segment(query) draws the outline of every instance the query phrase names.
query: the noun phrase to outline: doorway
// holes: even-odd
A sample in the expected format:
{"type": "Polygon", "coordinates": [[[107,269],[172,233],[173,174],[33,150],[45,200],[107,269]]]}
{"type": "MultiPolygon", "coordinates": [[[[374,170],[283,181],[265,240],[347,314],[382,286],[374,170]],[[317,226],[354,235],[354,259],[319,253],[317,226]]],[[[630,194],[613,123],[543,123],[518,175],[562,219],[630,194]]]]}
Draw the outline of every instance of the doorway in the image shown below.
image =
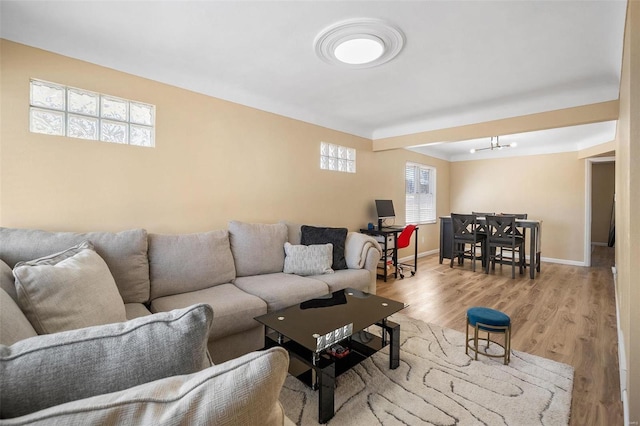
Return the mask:
{"type": "Polygon", "coordinates": [[[592,266],[592,256],[594,248],[598,248],[598,252],[615,251],[612,247],[615,234],[614,212],[615,206],[615,157],[586,158],[585,191],[585,219],[584,262],[586,266],[592,266]]]}

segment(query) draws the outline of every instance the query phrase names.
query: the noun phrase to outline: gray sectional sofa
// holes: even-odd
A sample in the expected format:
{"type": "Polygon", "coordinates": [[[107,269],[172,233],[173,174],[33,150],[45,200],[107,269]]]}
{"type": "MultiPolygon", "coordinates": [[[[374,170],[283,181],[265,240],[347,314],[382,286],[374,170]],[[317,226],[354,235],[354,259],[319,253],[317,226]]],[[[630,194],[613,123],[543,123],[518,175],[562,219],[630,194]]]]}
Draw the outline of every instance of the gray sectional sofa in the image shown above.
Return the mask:
{"type": "MultiPolygon", "coordinates": [[[[327,259],[297,259],[285,255],[285,242],[305,251],[307,246],[300,245],[302,234],[300,225],[287,223],[259,224],[233,221],[227,229],[194,234],[166,235],[147,233],[143,228],[116,233],[98,232],[88,233],[54,232],[25,229],[0,228],[0,298],[2,302],[0,332],[0,348],[6,352],[15,344],[20,345],[39,334],[58,336],[81,331],[57,331],[80,329],[87,326],[83,321],[88,318],[91,330],[110,326],[102,324],[141,322],[166,323],[162,316],[191,309],[195,306],[206,306],[212,316],[206,339],[207,354],[217,366],[195,373],[197,377],[179,376],[198,381],[198,375],[215,368],[225,371],[228,362],[235,363],[231,370],[237,373],[237,365],[262,360],[276,377],[269,380],[280,385],[287,371],[281,350],[252,353],[264,346],[264,328],[253,317],[348,287],[376,293],[376,264],[380,257],[380,247],[373,238],[351,231],[344,239],[344,269],[309,275],[319,261],[326,264],[319,269],[325,272],[327,259]],[[77,286],[70,296],[61,297],[62,292],[46,291],[33,284],[44,270],[62,283],[77,286]],[[94,290],[84,284],[82,276],[57,278],[56,262],[63,266],[72,261],[72,269],[91,270],[101,287],[94,290]],[[294,260],[302,262],[306,277],[289,272],[300,267],[294,260]],[[41,263],[29,264],[35,258],[41,263]],[[41,323],[37,315],[46,317],[41,323]]],[[[334,258],[327,265],[337,265],[334,258]]],[[[280,424],[277,412],[273,417],[280,424]]],[[[146,386],[157,386],[155,381],[146,386]]],[[[252,410],[241,408],[248,414],[252,410]]]]}

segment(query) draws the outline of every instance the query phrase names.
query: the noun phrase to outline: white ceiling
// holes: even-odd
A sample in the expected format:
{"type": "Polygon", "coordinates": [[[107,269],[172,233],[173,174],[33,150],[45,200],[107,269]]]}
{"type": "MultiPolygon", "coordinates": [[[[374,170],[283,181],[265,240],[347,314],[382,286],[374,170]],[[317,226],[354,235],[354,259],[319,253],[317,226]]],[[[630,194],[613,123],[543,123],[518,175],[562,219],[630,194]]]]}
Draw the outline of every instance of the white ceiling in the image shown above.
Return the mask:
{"type": "MultiPolygon", "coordinates": [[[[576,1],[549,0],[389,1],[113,1],[0,1],[0,34],[3,38],[213,96],[367,138],[376,139],[553,110],[618,99],[626,0],[576,1]],[[316,34],[334,23],[355,17],[380,18],[403,30],[406,38],[405,47],[393,61],[377,67],[361,69],[339,68],[316,57],[313,44],[316,34]]],[[[567,142],[570,147],[598,143],[611,141],[616,123],[571,127],[546,137],[555,150],[567,142]]],[[[454,160],[470,149],[463,142],[429,147],[431,154],[454,160]]],[[[509,143],[506,134],[500,142],[509,143]]]]}

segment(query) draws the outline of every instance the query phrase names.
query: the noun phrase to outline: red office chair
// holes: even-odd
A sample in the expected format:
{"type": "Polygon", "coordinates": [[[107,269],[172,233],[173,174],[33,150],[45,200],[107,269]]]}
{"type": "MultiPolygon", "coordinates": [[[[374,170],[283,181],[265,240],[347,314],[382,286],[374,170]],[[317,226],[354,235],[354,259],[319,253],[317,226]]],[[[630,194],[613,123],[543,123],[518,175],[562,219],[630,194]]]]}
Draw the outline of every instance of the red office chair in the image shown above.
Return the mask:
{"type": "MultiPolygon", "coordinates": [[[[410,244],[411,238],[417,225],[409,224],[403,230],[399,235],[397,239],[397,250],[408,247],[410,244]]],[[[412,277],[416,274],[417,264],[417,259],[414,258],[414,264],[400,263],[397,264],[398,271],[401,278],[405,278],[404,277],[403,267],[410,269],[412,277]]]]}

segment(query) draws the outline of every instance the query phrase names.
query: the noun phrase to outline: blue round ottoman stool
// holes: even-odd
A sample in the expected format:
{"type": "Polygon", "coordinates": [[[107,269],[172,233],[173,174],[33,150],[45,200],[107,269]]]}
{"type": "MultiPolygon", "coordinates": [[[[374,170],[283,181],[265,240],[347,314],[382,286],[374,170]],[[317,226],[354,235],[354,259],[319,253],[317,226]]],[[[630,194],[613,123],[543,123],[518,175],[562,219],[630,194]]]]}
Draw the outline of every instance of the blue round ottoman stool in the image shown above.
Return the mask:
{"type": "Polygon", "coordinates": [[[510,360],[510,353],[511,321],[509,316],[500,311],[484,307],[473,307],[467,310],[466,345],[466,355],[471,348],[475,353],[475,360],[478,360],[478,353],[491,357],[504,358],[504,365],[508,364],[510,360]],[[493,354],[488,353],[491,342],[503,349],[503,353],[493,354]],[[490,338],[492,334],[504,334],[504,345],[490,338]],[[479,341],[486,341],[486,347],[484,351],[479,345],[479,341]],[[487,338],[479,338],[480,331],[487,332],[487,338]],[[469,338],[469,326],[473,327],[473,337],[469,338]]]}

